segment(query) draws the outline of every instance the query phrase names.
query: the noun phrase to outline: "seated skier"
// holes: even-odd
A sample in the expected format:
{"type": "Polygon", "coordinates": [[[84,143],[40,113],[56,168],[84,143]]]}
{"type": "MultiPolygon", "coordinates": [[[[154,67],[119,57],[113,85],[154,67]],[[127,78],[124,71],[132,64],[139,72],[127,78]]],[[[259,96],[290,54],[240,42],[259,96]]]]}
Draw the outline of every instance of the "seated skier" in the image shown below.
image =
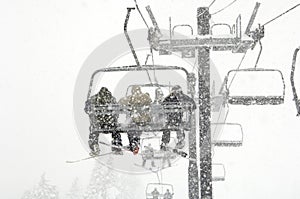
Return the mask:
{"type": "MultiPolygon", "coordinates": [[[[142,93],[140,86],[133,86],[131,91],[132,95],[123,98],[118,102],[122,105],[125,105],[131,107],[130,117],[130,121],[134,124],[138,126],[144,126],[148,124],[151,120],[151,117],[149,111],[149,105],[150,105],[152,101],[149,94],[147,93],[142,93]]],[[[140,138],[140,137],[139,133],[135,132],[128,132],[129,146],[131,151],[135,154],[137,154],[139,150],[140,138]]]]}
{"type": "Polygon", "coordinates": [[[163,92],[161,88],[157,88],[155,91],[155,97],[154,104],[161,104],[164,98],[164,96],[163,92]]]}
{"type": "Polygon", "coordinates": [[[163,199],[172,199],[173,198],[173,194],[171,193],[170,193],[169,189],[167,189],[165,195],[164,193],[163,199]]]}
{"type": "MultiPolygon", "coordinates": [[[[111,112],[113,111],[103,110],[99,109],[101,110],[96,110],[95,114],[90,114],[90,119],[93,126],[107,131],[103,132],[106,133],[111,133],[112,135],[112,151],[116,153],[117,154],[121,154],[122,139],[121,138],[121,131],[116,130],[116,129],[118,125],[118,114],[114,113],[107,113],[107,112],[111,112]],[[106,113],[102,113],[105,111],[106,113]]],[[[106,87],[102,87],[99,92],[90,98],[86,103],[88,106],[88,104],[93,105],[97,108],[102,107],[100,106],[111,105],[116,104],[116,100],[112,95],[112,94],[106,87]]],[[[99,144],[98,142],[99,132],[92,132],[90,129],[89,141],[88,141],[90,149],[91,149],[91,155],[99,155],[100,153],[99,144]]]]}
{"type": "Polygon", "coordinates": [[[153,199],[158,199],[160,194],[158,190],[156,189],[158,188],[154,188],[154,189],[151,193],[153,199]]]}
{"type": "Polygon", "coordinates": [[[155,124],[157,128],[160,128],[164,126],[164,116],[163,109],[161,105],[164,98],[163,92],[162,92],[161,88],[157,88],[155,91],[155,98],[153,103],[151,107],[151,112],[152,120],[153,124],[155,124]]]}
{"type": "MultiPolygon", "coordinates": [[[[173,87],[170,94],[163,100],[162,104],[165,105],[177,105],[188,104],[192,105],[192,109],[196,109],[196,105],[192,98],[184,94],[180,86],[179,87],[178,85],[173,87]]],[[[179,127],[182,125],[183,121],[183,111],[176,111],[178,112],[166,113],[167,117],[166,124],[167,127],[179,127]]],[[[185,136],[184,131],[180,129],[176,131],[177,137],[177,141],[178,139],[176,146],[177,149],[181,149],[183,148],[185,144],[184,139],[185,141],[185,136]]],[[[170,130],[163,130],[161,149],[165,151],[167,145],[170,141],[170,130]]]]}
{"type": "Polygon", "coordinates": [[[143,162],[142,166],[145,167],[147,160],[151,160],[151,166],[154,167],[155,167],[154,156],[154,149],[149,142],[148,146],[144,146],[145,149],[143,157],[143,162]]]}

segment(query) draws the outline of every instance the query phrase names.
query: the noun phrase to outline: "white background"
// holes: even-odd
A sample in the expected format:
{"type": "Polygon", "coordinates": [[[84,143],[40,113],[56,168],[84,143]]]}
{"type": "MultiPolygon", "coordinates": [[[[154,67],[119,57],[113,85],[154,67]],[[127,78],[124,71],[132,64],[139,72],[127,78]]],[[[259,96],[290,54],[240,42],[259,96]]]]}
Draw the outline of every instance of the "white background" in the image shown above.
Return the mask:
{"type": "MultiPolygon", "coordinates": [[[[66,165],[65,160],[86,156],[87,152],[83,148],[74,126],[72,111],[72,96],[77,74],[86,57],[100,44],[113,36],[122,32],[127,6],[135,6],[131,0],[75,0],[71,1],[45,0],[15,0],[7,1],[1,0],[0,5],[0,48],[1,56],[0,89],[1,93],[0,114],[0,166],[0,198],[9,199],[20,199],[24,191],[30,189],[37,184],[42,173],[46,172],[46,178],[59,187],[61,199],[68,190],[74,178],[79,177],[82,187],[86,186],[94,164],[92,160],[78,164],[66,165]]],[[[289,78],[293,51],[300,43],[300,7],[266,27],[266,34],[263,40],[264,49],[259,67],[276,68],[282,70],[286,80],[287,89],[286,103],[280,106],[266,107],[230,107],[229,121],[243,124],[245,135],[245,142],[243,148],[216,150],[215,161],[225,163],[227,178],[225,182],[218,183],[214,187],[215,198],[225,199],[244,198],[299,198],[300,169],[300,118],[295,118],[296,112],[292,99],[289,78]]],[[[150,4],[161,28],[168,28],[168,17],[172,15],[174,24],[187,23],[196,24],[196,7],[207,6],[209,1],[150,0],[139,3],[141,9],[150,4]]],[[[244,30],[256,1],[248,0],[240,0],[225,11],[212,17],[214,22],[234,23],[236,17],[241,13],[244,30]]],[[[255,24],[263,23],[298,3],[296,0],[277,1],[271,0],[262,0],[255,24]]],[[[164,172],[164,180],[172,174],[175,187],[175,198],[187,198],[186,179],[187,168],[182,167],[169,171],[164,172]]],[[[241,56],[228,53],[213,53],[211,57],[218,68],[220,73],[224,75],[227,70],[236,67],[241,56]]],[[[130,29],[145,28],[137,13],[131,19],[130,29]]],[[[246,57],[244,67],[251,67],[256,60],[257,48],[246,57]]],[[[212,13],[230,2],[227,0],[217,0],[211,9],[212,13]]],[[[146,184],[149,179],[156,180],[155,176],[139,176],[140,181],[146,184]]],[[[144,197],[144,190],[140,190],[140,198],[144,197]]],[[[299,70],[296,78],[300,79],[299,70]]],[[[145,188],[143,183],[140,187],[145,188]]]]}

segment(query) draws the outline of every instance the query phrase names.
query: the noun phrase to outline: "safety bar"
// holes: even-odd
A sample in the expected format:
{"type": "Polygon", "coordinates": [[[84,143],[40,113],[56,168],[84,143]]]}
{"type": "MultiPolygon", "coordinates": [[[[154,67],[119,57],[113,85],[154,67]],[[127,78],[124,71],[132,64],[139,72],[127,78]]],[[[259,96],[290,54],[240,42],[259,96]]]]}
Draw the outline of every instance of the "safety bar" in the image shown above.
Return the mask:
{"type": "Polygon", "coordinates": [[[179,27],[189,27],[191,31],[191,35],[193,35],[193,31],[194,33],[192,26],[188,24],[178,24],[180,25],[175,25],[172,29],[172,34],[174,37],[175,31],[175,29],[179,27]]]}
{"type": "Polygon", "coordinates": [[[219,163],[213,163],[212,166],[212,170],[213,176],[212,177],[212,181],[225,181],[226,173],[225,166],[223,164],[219,163]],[[215,174],[220,174],[218,175],[214,175],[215,174]]]}
{"type": "Polygon", "coordinates": [[[281,71],[276,69],[253,68],[252,68],[249,68],[245,69],[238,69],[230,70],[224,80],[227,98],[228,103],[234,105],[277,105],[282,104],[284,103],[285,93],[285,83],[283,75],[281,71]],[[274,96],[230,96],[229,92],[228,83],[228,78],[230,73],[232,73],[233,72],[277,72],[280,74],[283,86],[283,91],[282,95],[274,96]]]}
{"type": "Polygon", "coordinates": [[[227,140],[223,139],[219,140],[212,140],[212,144],[215,146],[220,147],[238,147],[242,146],[243,142],[244,133],[243,130],[242,125],[237,123],[211,123],[212,126],[218,126],[216,125],[222,126],[220,125],[227,126],[225,125],[232,126],[238,126],[238,127],[240,130],[240,135],[241,135],[240,139],[234,140],[227,140]]]}
{"type": "Polygon", "coordinates": [[[184,67],[172,66],[154,65],[142,65],[141,67],[137,65],[131,65],[131,66],[113,67],[99,69],[94,72],[91,77],[87,98],[88,99],[90,98],[94,80],[95,76],[99,73],[104,72],[119,72],[134,71],[138,71],[157,70],[179,70],[183,71],[187,77],[189,73],[188,72],[184,67]]]}
{"type": "Polygon", "coordinates": [[[150,83],[148,84],[137,84],[131,85],[127,87],[126,94],[125,96],[128,96],[129,90],[131,88],[134,86],[138,86],[143,88],[144,87],[150,87],[165,88],[171,88],[175,86],[178,86],[176,85],[162,84],[154,83],[150,83]]]}
{"type": "Polygon", "coordinates": [[[212,36],[213,32],[213,28],[217,26],[225,26],[229,28],[229,31],[231,35],[233,33],[232,30],[231,26],[229,24],[223,23],[215,23],[217,24],[213,24],[210,29],[210,33],[212,36]]]}

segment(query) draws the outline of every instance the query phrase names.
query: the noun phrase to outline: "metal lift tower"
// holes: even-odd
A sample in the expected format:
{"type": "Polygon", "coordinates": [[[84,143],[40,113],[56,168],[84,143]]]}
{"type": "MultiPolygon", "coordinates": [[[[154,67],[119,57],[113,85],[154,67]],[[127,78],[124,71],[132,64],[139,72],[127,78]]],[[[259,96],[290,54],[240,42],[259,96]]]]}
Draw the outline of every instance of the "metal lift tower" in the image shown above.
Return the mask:
{"type": "MultiPolygon", "coordinates": [[[[177,39],[173,38],[174,28],[179,26],[171,27],[171,19],[170,22],[170,39],[161,39],[161,33],[150,7],[146,8],[149,14],[157,34],[149,34],[149,40],[152,48],[159,51],[160,55],[167,55],[173,52],[181,52],[183,58],[188,54],[198,59],[198,69],[199,119],[199,124],[200,138],[199,142],[200,154],[200,178],[199,180],[197,162],[190,160],[188,173],[189,185],[189,199],[212,199],[212,155],[211,150],[212,146],[211,137],[211,109],[210,76],[210,51],[231,51],[234,53],[244,53],[255,45],[257,41],[254,36],[262,30],[258,29],[254,32],[250,32],[250,29],[253,23],[260,4],[257,2],[245,32],[242,35],[241,26],[241,16],[239,15],[234,26],[233,26],[235,31],[230,31],[230,34],[223,37],[212,35],[210,20],[211,16],[208,7],[199,7],[197,10],[197,35],[190,39],[177,39]],[[199,183],[200,185],[200,197],[199,194],[199,183]]],[[[191,131],[189,137],[189,152],[191,159],[196,159],[197,157],[195,152],[197,147],[196,136],[196,131],[191,131]]],[[[225,24],[217,24],[221,26],[225,24]]]]}

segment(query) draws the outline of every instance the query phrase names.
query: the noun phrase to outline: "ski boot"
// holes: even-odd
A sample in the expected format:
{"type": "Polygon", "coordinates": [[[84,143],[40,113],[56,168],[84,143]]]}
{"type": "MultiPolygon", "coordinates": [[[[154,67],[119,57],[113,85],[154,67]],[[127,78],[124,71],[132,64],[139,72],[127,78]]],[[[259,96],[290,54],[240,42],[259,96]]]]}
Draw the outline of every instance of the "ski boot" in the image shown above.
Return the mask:
{"type": "Polygon", "coordinates": [[[185,145],[185,141],[184,140],[180,140],[179,142],[178,140],[178,144],[177,142],[175,148],[178,149],[183,149],[185,145]]]}
{"type": "Polygon", "coordinates": [[[175,147],[177,149],[183,149],[185,145],[185,135],[183,131],[177,131],[177,140],[178,140],[175,147]]]}
{"type": "Polygon", "coordinates": [[[95,144],[90,147],[91,149],[90,156],[99,156],[100,154],[100,149],[98,144],[95,144]]]}
{"type": "Polygon", "coordinates": [[[156,167],[155,163],[152,159],[151,164],[151,166],[154,167],[156,167]]]}
{"type": "Polygon", "coordinates": [[[163,142],[162,142],[160,146],[160,150],[165,151],[167,151],[167,144],[163,142]]]}
{"type": "Polygon", "coordinates": [[[118,143],[114,141],[112,141],[112,145],[111,149],[113,153],[113,154],[118,155],[123,155],[122,147],[122,143],[118,143]]]}
{"type": "Polygon", "coordinates": [[[130,143],[130,148],[129,146],[130,151],[132,151],[134,155],[137,155],[139,151],[139,147],[138,143],[134,142],[135,143],[130,143]]]}

